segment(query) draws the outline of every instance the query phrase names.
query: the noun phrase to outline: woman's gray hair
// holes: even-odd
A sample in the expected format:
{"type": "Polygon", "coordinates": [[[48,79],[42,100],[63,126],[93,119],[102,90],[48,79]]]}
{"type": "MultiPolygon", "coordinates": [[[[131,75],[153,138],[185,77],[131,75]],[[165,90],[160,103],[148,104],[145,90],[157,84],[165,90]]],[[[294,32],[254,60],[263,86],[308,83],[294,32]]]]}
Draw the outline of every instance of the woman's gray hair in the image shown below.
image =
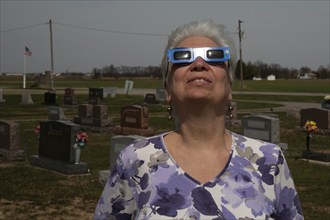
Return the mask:
{"type": "Polygon", "coordinates": [[[164,54],[161,65],[161,69],[164,82],[168,85],[169,79],[169,73],[171,69],[171,64],[168,63],[167,56],[167,50],[174,48],[178,45],[185,39],[189,37],[196,36],[201,36],[206,37],[211,39],[220,46],[225,46],[230,48],[230,55],[231,57],[229,63],[230,67],[229,68],[228,75],[231,82],[233,81],[236,64],[236,51],[233,39],[229,35],[229,33],[225,31],[225,26],[219,24],[215,24],[212,20],[203,20],[201,21],[195,21],[188,24],[182,25],[172,32],[168,39],[168,43],[165,49],[164,54]]]}

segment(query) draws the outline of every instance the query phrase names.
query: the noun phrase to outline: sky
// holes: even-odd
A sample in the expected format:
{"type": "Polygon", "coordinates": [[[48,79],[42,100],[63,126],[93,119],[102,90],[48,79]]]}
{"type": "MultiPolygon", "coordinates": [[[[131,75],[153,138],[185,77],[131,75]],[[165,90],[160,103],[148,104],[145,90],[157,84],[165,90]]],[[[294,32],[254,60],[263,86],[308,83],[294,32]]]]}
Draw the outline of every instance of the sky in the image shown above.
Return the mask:
{"type": "Polygon", "coordinates": [[[112,64],[116,66],[159,66],[170,33],[180,25],[197,20],[212,19],[217,23],[224,24],[235,41],[237,57],[239,56],[238,20],[244,21],[240,24],[244,35],[241,43],[242,49],[242,57],[244,62],[252,62],[261,61],[268,64],[279,64],[283,67],[294,68],[308,67],[315,71],[320,65],[329,66],[329,40],[329,21],[330,1],[304,0],[284,1],[260,0],[256,1],[242,0],[220,1],[156,0],[142,1],[138,0],[126,1],[122,0],[112,1],[77,1],[73,0],[67,1],[56,0],[40,1],[34,1],[0,0],[0,72],[41,72],[51,69],[50,42],[50,28],[49,21],[52,20],[53,56],[54,73],[71,72],[91,72],[93,68],[101,68],[112,64]],[[24,49],[27,45],[33,56],[24,56],[24,49]]]}

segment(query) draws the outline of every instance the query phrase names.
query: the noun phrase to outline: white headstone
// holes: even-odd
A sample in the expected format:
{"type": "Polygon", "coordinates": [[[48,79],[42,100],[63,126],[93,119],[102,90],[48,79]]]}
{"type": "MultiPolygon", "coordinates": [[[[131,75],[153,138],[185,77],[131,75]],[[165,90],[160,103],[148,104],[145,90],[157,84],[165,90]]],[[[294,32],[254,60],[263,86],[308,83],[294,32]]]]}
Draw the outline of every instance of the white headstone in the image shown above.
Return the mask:
{"type": "Polygon", "coordinates": [[[67,120],[63,111],[61,107],[51,106],[49,106],[48,109],[48,120],[62,120],[66,121],[67,120]]]}
{"type": "Polygon", "coordinates": [[[166,95],[165,90],[166,89],[158,88],[156,90],[156,98],[157,100],[162,102],[165,101],[165,93],[166,95]]]}
{"type": "Polygon", "coordinates": [[[111,98],[115,98],[116,96],[117,91],[117,87],[105,87],[107,88],[103,88],[103,94],[104,96],[102,97],[106,98],[110,93],[110,95],[111,98]]]}
{"type": "Polygon", "coordinates": [[[32,99],[31,94],[22,94],[22,100],[21,104],[34,104],[32,99]]]}
{"type": "Polygon", "coordinates": [[[125,82],[124,91],[127,93],[133,90],[134,82],[135,81],[127,80],[125,82]]]}

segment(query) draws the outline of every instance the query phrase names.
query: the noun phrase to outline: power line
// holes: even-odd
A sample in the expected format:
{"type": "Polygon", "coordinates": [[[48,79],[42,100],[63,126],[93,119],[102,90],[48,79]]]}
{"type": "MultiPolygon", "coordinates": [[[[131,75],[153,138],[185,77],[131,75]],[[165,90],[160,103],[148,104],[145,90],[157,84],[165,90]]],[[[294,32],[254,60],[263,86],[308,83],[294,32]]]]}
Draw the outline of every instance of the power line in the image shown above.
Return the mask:
{"type": "Polygon", "coordinates": [[[246,20],[249,22],[262,22],[266,21],[266,22],[270,21],[285,20],[289,20],[302,19],[306,18],[323,17],[329,17],[329,14],[321,14],[317,15],[309,15],[305,16],[289,17],[284,17],[270,18],[250,20],[246,20]]]}
{"type": "Polygon", "coordinates": [[[81,29],[94,31],[105,32],[121,34],[136,35],[153,36],[163,36],[167,37],[169,35],[165,34],[161,34],[145,33],[132,32],[118,31],[104,29],[96,28],[85,27],[81,26],[66,24],[56,22],[52,22],[55,24],[70,27],[81,29]]]}
{"type": "Polygon", "coordinates": [[[21,27],[11,29],[3,30],[0,31],[2,33],[14,31],[25,29],[33,28],[36,27],[47,24],[48,23],[39,23],[41,24],[37,24],[21,27]]]}

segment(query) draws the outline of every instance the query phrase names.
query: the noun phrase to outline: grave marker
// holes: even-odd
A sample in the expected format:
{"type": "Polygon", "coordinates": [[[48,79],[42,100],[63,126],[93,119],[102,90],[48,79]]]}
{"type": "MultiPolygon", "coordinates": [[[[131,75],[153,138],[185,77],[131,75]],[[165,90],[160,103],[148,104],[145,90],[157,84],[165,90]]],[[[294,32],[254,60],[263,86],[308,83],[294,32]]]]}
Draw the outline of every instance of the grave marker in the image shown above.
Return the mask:
{"type": "Polygon", "coordinates": [[[5,159],[3,160],[24,160],[25,158],[24,151],[19,149],[19,124],[13,121],[7,120],[0,120],[0,157],[5,159]]]}
{"type": "Polygon", "coordinates": [[[151,104],[151,105],[155,104],[159,104],[159,102],[156,98],[156,95],[152,93],[147,93],[145,96],[144,103],[147,104],[151,104]]]}
{"type": "Polygon", "coordinates": [[[3,90],[4,89],[0,88],[0,103],[2,102],[6,102],[5,101],[3,98],[3,90]]]}
{"type": "Polygon", "coordinates": [[[110,94],[111,99],[112,98],[115,98],[116,96],[117,91],[117,87],[108,87],[104,88],[104,93],[103,97],[105,98],[110,94]]]}
{"type": "Polygon", "coordinates": [[[159,88],[157,88],[156,91],[156,99],[162,102],[166,101],[166,94],[165,89],[159,88]]]}
{"type": "Polygon", "coordinates": [[[118,158],[120,151],[122,150],[131,143],[136,140],[145,138],[143,136],[133,135],[116,135],[111,138],[110,145],[110,165],[109,170],[103,170],[99,171],[99,180],[101,184],[105,185],[106,182],[109,177],[111,170],[112,170],[117,158],[118,158]]]}
{"type": "Polygon", "coordinates": [[[67,120],[62,108],[60,107],[53,106],[49,106],[48,109],[48,120],[67,120]]]}
{"type": "Polygon", "coordinates": [[[39,155],[35,155],[31,156],[30,161],[31,165],[37,166],[67,174],[77,174],[88,173],[88,164],[81,162],[78,164],[74,164],[75,160],[75,150],[72,148],[75,143],[76,134],[80,131],[80,126],[69,121],[40,121],[39,151],[39,155]]]}
{"type": "Polygon", "coordinates": [[[141,129],[148,128],[148,108],[144,106],[138,105],[129,105],[127,106],[122,106],[121,111],[121,126],[124,127],[128,127],[141,129]]]}
{"type": "Polygon", "coordinates": [[[33,104],[33,100],[32,99],[31,94],[22,94],[21,98],[22,98],[21,104],[27,104],[25,105],[29,104],[33,104]]]}
{"type": "Polygon", "coordinates": [[[242,121],[243,135],[252,138],[258,139],[276,144],[280,142],[280,135],[279,137],[280,132],[279,119],[277,118],[272,117],[264,115],[247,115],[249,116],[244,116],[242,117],[242,121]]]}
{"type": "Polygon", "coordinates": [[[56,92],[51,90],[47,91],[49,92],[44,93],[44,104],[47,105],[55,105],[56,103],[56,92]]]}
{"type": "Polygon", "coordinates": [[[66,88],[64,92],[63,100],[63,104],[66,105],[75,105],[77,104],[77,100],[75,96],[74,95],[74,89],[70,88],[66,88]]]}
{"type": "Polygon", "coordinates": [[[125,82],[124,90],[126,93],[127,96],[129,92],[133,90],[134,82],[135,81],[127,80],[125,82]]]}
{"type": "Polygon", "coordinates": [[[307,108],[305,109],[301,109],[300,112],[300,127],[303,127],[307,121],[307,120],[316,122],[318,128],[321,129],[330,129],[330,111],[329,109],[321,108],[307,108]]]}

